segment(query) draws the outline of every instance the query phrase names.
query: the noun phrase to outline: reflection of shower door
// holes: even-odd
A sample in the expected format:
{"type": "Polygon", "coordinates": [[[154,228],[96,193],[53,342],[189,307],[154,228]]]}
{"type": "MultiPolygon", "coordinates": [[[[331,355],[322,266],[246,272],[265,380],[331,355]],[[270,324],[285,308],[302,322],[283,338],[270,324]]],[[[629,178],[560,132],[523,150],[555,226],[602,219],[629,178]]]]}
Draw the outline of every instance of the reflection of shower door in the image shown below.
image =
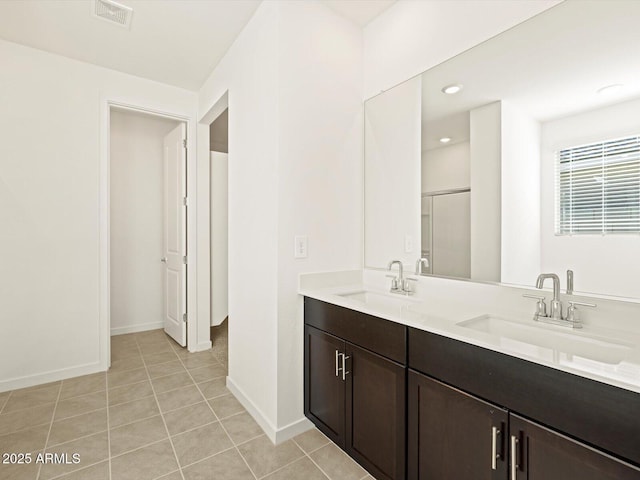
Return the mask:
{"type": "Polygon", "coordinates": [[[436,275],[470,278],[470,191],[435,195],[431,197],[431,253],[431,272],[436,275]]]}

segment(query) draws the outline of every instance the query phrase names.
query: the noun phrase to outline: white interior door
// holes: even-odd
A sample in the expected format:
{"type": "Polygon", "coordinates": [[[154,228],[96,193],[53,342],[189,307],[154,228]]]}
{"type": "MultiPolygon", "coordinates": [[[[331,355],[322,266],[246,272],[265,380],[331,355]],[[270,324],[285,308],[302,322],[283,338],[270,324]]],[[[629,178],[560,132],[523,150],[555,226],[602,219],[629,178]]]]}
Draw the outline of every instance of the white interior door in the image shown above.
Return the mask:
{"type": "Polygon", "coordinates": [[[164,264],[163,275],[164,300],[163,304],[164,326],[166,333],[182,346],[186,345],[186,221],[186,208],[184,200],[186,196],[186,124],[180,124],[164,138],[164,203],[163,207],[164,227],[164,255],[162,260],[164,264]]]}

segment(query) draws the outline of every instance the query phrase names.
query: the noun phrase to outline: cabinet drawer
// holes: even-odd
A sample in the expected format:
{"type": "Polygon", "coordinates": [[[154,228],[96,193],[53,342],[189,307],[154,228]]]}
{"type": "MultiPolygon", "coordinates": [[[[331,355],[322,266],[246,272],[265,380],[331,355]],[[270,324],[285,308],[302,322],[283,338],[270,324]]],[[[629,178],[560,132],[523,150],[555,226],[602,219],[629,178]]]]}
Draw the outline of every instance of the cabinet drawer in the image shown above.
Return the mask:
{"type": "Polygon", "coordinates": [[[408,329],[408,361],[409,367],[529,418],[623,458],[640,466],[640,449],[637,442],[640,437],[640,394],[507,355],[413,328],[408,329]]]}
{"type": "Polygon", "coordinates": [[[406,366],[406,326],[382,319],[349,309],[306,297],[304,301],[304,313],[305,323],[312,326],[391,359],[406,366]]]}

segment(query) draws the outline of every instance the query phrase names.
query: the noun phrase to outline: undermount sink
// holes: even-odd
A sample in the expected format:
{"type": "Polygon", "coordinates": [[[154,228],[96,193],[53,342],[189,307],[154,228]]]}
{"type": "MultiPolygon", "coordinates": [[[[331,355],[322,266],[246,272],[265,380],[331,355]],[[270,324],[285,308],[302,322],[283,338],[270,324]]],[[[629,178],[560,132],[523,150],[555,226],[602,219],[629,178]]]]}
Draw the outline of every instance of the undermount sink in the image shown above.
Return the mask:
{"type": "Polygon", "coordinates": [[[342,297],[360,302],[375,308],[402,308],[416,300],[404,295],[386,294],[365,290],[346,293],[340,294],[338,295],[342,297]]]}
{"type": "Polygon", "coordinates": [[[589,335],[582,332],[566,332],[558,331],[556,326],[550,328],[537,325],[532,321],[532,325],[512,321],[491,315],[485,315],[457,323],[459,326],[488,334],[498,340],[502,348],[546,359],[556,363],[576,365],[581,363],[595,362],[603,364],[616,365],[623,361],[632,350],[632,346],[627,344],[604,338],[589,335]]]}

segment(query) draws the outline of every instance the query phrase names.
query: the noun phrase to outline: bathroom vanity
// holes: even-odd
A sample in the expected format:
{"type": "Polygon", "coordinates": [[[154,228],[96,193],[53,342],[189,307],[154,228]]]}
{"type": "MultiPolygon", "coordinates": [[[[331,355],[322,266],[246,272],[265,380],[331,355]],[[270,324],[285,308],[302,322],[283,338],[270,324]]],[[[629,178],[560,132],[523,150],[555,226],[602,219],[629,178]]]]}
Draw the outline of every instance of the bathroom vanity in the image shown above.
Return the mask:
{"type": "MultiPolygon", "coordinates": [[[[500,330],[479,332],[458,319],[476,314],[463,308],[448,315],[434,307],[431,311],[418,299],[351,288],[306,290],[304,294],[304,414],[332,440],[378,479],[437,479],[623,480],[640,479],[640,387],[616,380],[602,381],[590,366],[581,374],[571,362],[588,362],[590,356],[603,365],[637,357],[637,343],[608,342],[590,332],[586,334],[565,333],[561,327],[542,327],[547,339],[559,334],[569,348],[556,348],[554,358],[538,358],[530,352],[512,356],[507,340],[516,334],[500,330]],[[502,336],[503,341],[492,344],[490,339],[502,336]]],[[[544,357],[552,349],[547,342],[539,350],[544,357]]],[[[525,322],[515,322],[511,329],[531,327],[525,322]]],[[[488,329],[486,318],[480,316],[481,329],[488,329]]]]}

